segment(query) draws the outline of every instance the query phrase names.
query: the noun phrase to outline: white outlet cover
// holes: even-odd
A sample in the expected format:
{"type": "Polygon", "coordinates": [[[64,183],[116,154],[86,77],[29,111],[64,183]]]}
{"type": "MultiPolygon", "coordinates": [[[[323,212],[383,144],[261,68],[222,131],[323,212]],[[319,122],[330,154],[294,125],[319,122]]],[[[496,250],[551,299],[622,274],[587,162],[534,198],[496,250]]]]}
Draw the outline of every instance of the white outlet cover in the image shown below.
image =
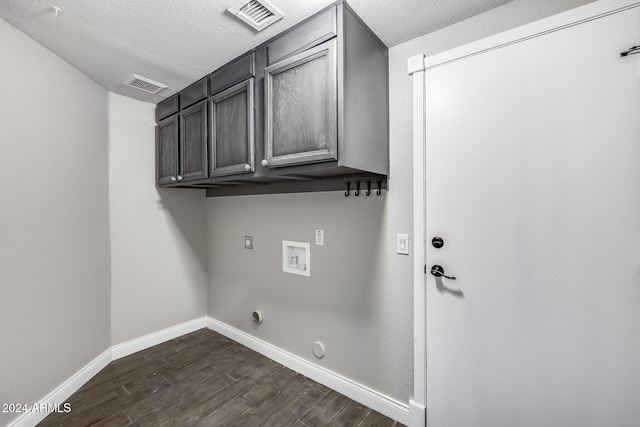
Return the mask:
{"type": "Polygon", "coordinates": [[[315,230],[315,244],[318,245],[324,245],[324,231],[322,230],[315,230]]]}

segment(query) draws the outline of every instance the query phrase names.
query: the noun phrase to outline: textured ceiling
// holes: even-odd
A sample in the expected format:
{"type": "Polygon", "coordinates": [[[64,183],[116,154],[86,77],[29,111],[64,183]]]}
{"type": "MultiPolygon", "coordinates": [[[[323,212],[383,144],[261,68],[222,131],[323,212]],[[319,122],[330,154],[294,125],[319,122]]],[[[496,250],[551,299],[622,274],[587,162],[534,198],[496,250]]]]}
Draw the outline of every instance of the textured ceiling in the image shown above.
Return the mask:
{"type": "MultiPolygon", "coordinates": [[[[0,8],[1,17],[74,66],[110,91],[138,99],[155,103],[176,92],[222,65],[303,19],[334,1],[328,0],[270,0],[286,15],[283,19],[261,32],[256,32],[225,11],[236,0],[47,0],[1,0],[0,8]],[[133,73],[165,84],[170,87],[156,96],[121,85],[133,73]],[[57,17],[54,7],[60,8],[57,17]]],[[[506,0],[349,0],[349,4],[356,12],[389,47],[442,28],[511,1],[506,0]]]]}

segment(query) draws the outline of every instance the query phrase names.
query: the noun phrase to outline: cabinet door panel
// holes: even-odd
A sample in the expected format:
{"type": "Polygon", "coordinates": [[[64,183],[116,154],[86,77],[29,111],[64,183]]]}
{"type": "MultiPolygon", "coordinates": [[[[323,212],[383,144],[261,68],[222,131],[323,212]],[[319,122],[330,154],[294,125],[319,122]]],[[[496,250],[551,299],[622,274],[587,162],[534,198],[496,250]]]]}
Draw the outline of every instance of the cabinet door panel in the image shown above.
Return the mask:
{"type": "Polygon", "coordinates": [[[253,79],[249,79],[212,97],[210,102],[212,130],[211,134],[212,142],[212,175],[217,176],[254,171],[254,134],[253,79]]]}
{"type": "Polygon", "coordinates": [[[333,40],[266,68],[265,73],[267,106],[266,111],[266,152],[269,166],[280,166],[336,159],[337,121],[336,42],[333,40]]]}
{"type": "Polygon", "coordinates": [[[176,182],[178,173],[178,119],[178,115],[173,115],[163,120],[158,123],[156,132],[157,144],[157,168],[158,174],[157,179],[159,185],[164,185],[176,182]]]}
{"type": "Polygon", "coordinates": [[[180,112],[180,140],[181,174],[184,181],[189,181],[207,178],[208,174],[207,162],[207,135],[206,112],[206,100],[180,112]]]}

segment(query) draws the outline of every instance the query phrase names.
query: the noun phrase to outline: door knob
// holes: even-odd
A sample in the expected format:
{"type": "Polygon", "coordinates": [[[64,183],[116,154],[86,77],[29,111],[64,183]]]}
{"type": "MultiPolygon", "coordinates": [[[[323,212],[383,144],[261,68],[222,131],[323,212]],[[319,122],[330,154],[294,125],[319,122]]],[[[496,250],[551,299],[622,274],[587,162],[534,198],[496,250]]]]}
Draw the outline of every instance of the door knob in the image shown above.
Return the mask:
{"type": "Polygon", "coordinates": [[[456,276],[448,276],[444,274],[444,269],[442,266],[438,265],[433,265],[431,269],[431,274],[435,276],[436,277],[443,277],[452,280],[456,280],[456,276]]]}

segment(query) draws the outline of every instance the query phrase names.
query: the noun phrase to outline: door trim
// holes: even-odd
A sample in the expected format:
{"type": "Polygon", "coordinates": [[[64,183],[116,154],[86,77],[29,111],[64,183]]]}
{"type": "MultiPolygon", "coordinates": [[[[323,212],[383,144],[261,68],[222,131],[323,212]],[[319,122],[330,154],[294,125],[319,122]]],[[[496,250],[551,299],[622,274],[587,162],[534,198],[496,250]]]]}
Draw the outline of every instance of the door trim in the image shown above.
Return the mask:
{"type": "Polygon", "coordinates": [[[601,0],[489,37],[427,58],[422,54],[408,58],[408,73],[413,79],[413,207],[414,298],[414,385],[413,396],[410,400],[410,427],[425,427],[427,418],[426,338],[426,277],[424,267],[427,263],[426,256],[426,225],[425,158],[426,131],[428,124],[426,117],[426,85],[427,77],[426,73],[429,69],[468,57],[517,43],[612,14],[640,6],[640,0],[601,0]]]}

